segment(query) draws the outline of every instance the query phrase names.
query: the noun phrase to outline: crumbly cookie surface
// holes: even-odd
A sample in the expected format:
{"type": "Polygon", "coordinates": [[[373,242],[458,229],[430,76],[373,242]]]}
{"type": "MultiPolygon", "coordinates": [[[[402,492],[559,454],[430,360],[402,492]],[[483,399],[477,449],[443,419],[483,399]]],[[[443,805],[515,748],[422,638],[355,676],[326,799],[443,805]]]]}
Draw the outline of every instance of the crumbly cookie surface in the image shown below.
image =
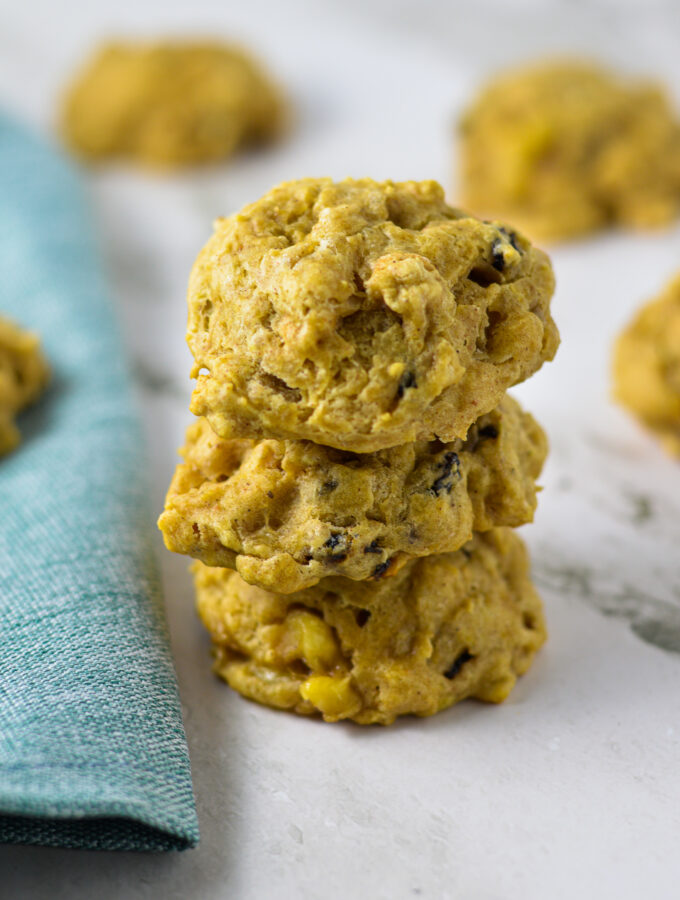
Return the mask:
{"type": "Polygon", "coordinates": [[[353,452],[370,452],[417,440],[464,438],[473,420],[497,406],[508,387],[528,377],[554,355],[560,338],[548,308],[555,283],[548,258],[520,235],[502,225],[483,222],[448,206],[436,182],[379,183],[369,180],[308,179],[282,184],[238,214],[216,222],[216,231],[196,260],[190,281],[188,342],[195,360],[192,412],[206,417],[220,437],[302,439],[353,452]]]}
{"type": "Polygon", "coordinates": [[[671,282],[660,296],[642,307],[632,321],[624,330],[616,342],[613,365],[614,391],[616,399],[629,409],[646,426],[657,435],[671,454],[680,456],[680,273],[671,282]]]}
{"type": "Polygon", "coordinates": [[[81,156],[94,160],[109,157],[127,157],[152,167],[174,167],[218,160],[229,156],[245,144],[271,139],[281,131],[285,118],[285,106],[279,91],[255,60],[239,48],[212,42],[196,43],[169,42],[149,45],[114,43],[103,46],[88,63],[65,96],[62,118],[62,131],[70,147],[81,156]]]}
{"type": "Polygon", "coordinates": [[[0,315],[0,455],[9,452],[17,446],[20,440],[20,434],[15,422],[16,415],[23,409],[37,399],[47,383],[49,372],[47,364],[40,348],[40,342],[36,335],[20,328],[0,315]]]}
{"type": "Polygon", "coordinates": [[[496,703],[505,699],[546,638],[542,604],[529,579],[527,554],[521,539],[509,529],[498,529],[477,536],[458,553],[431,556],[409,562],[393,577],[377,582],[353,582],[336,576],[295,595],[275,594],[247,584],[234,571],[194,564],[199,613],[215,644],[215,671],[240,693],[261,703],[303,714],[321,714],[328,722],[347,718],[363,724],[376,723],[388,724],[401,714],[431,715],[469,696],[496,703]]]}
{"type": "Polygon", "coordinates": [[[565,238],[615,223],[644,228],[666,223],[677,215],[680,204],[680,121],[659,85],[624,78],[586,62],[558,60],[536,64],[501,74],[484,89],[461,121],[460,195],[469,207],[480,213],[507,216],[533,238],[554,239],[565,238]]]}
{"type": "Polygon", "coordinates": [[[473,424],[464,442],[418,442],[370,454],[357,454],[323,447],[307,441],[224,440],[217,437],[204,418],[189,427],[183,462],[177,467],[159,523],[168,549],[200,558],[206,565],[234,567],[247,582],[282,593],[297,591],[335,574],[358,580],[389,577],[411,557],[458,550],[473,534],[498,526],[518,526],[532,520],[536,504],[536,484],[548,447],[541,427],[509,396],[497,408],[473,424]]]}

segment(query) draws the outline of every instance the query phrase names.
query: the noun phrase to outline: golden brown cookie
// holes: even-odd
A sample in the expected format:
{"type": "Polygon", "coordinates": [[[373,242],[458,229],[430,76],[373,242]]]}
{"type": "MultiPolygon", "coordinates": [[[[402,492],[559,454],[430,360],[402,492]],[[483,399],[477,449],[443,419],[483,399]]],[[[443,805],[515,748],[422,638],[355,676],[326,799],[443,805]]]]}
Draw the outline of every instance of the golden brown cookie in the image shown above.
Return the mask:
{"type": "Polygon", "coordinates": [[[331,449],[305,441],[275,441],[221,440],[203,418],[188,428],[183,464],[178,465],[159,524],[168,549],[200,558],[206,565],[234,567],[246,581],[282,593],[297,591],[333,574],[360,580],[390,576],[411,557],[458,550],[473,534],[498,526],[518,526],[532,520],[536,504],[536,484],[548,447],[542,428],[508,396],[499,406],[473,424],[465,441],[412,443],[371,454],[357,454],[331,449]]]}
{"type": "Polygon", "coordinates": [[[190,281],[188,342],[195,360],[192,412],[207,417],[213,429],[224,438],[304,439],[352,452],[370,452],[417,440],[464,438],[472,422],[498,405],[507,388],[528,377],[554,355],[560,338],[548,308],[555,283],[548,258],[521,236],[501,225],[483,222],[448,206],[436,182],[379,183],[369,180],[307,179],[283,184],[237,214],[217,222],[216,231],[196,261],[190,281]]]}
{"type": "Polygon", "coordinates": [[[560,60],[535,64],[500,74],[481,92],[462,120],[460,146],[461,165],[460,194],[467,205],[479,213],[506,216],[533,237],[548,239],[566,238],[614,223],[645,227],[667,223],[677,215],[680,204],[680,122],[661,86],[622,77],[587,62],[560,60]]]}
{"type": "Polygon", "coordinates": [[[229,156],[245,144],[271,139],[280,132],[285,118],[284,104],[278,89],[255,61],[242,49],[214,42],[191,43],[169,42],[146,45],[111,43],[103,46],[88,63],[67,93],[62,114],[62,131],[70,147],[81,156],[94,160],[110,157],[127,157],[153,167],[174,167],[218,160],[229,156]]]}
{"type": "Polygon", "coordinates": [[[680,274],[671,282],[659,297],[644,305],[619,337],[615,346],[613,369],[615,398],[626,407],[645,425],[660,438],[670,453],[680,456],[680,274]]]}
{"type": "Polygon", "coordinates": [[[16,447],[20,440],[20,435],[14,421],[16,414],[37,399],[48,381],[49,370],[41,350],[39,340],[35,334],[22,330],[8,320],[0,316],[0,455],[8,452],[16,447]]]}
{"type": "Polygon", "coordinates": [[[529,579],[529,561],[522,541],[509,529],[497,529],[477,536],[459,552],[411,560],[394,577],[376,582],[355,582],[339,577],[326,579],[314,587],[292,595],[275,594],[247,584],[234,571],[194,564],[198,611],[215,644],[215,671],[240,693],[261,703],[303,714],[321,713],[328,722],[348,718],[361,723],[390,723],[401,714],[431,715],[467,697],[493,702],[504,701],[546,637],[541,603],[529,579]]]}

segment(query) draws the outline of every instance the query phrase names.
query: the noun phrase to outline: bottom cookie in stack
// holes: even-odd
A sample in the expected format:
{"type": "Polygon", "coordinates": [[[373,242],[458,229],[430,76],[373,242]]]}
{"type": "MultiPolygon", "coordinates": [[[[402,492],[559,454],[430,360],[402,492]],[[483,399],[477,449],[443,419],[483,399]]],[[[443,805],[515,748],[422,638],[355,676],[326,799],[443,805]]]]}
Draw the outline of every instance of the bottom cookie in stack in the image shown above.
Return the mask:
{"type": "Polygon", "coordinates": [[[509,695],[519,675],[525,673],[546,636],[542,605],[529,578],[529,558],[522,541],[510,528],[497,528],[477,535],[459,551],[410,560],[397,574],[379,581],[358,582],[339,576],[326,578],[316,585],[292,594],[277,594],[248,584],[233,570],[193,565],[199,613],[214,642],[216,672],[240,693],[263,704],[305,714],[321,714],[326,721],[350,719],[362,724],[391,724],[399,714],[431,715],[467,697],[499,703],[509,695]]]}

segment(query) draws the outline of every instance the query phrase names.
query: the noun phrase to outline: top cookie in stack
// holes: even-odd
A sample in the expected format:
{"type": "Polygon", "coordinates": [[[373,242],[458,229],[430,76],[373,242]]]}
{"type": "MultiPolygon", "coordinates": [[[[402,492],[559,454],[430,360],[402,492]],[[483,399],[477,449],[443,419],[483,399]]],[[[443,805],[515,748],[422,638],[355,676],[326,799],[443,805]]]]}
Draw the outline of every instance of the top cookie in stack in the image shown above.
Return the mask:
{"type": "Polygon", "coordinates": [[[222,220],[194,266],[189,289],[189,344],[195,359],[192,411],[203,418],[192,426],[159,523],[168,547],[223,569],[196,568],[199,610],[218,647],[218,671],[240,692],[270,705],[364,722],[389,722],[402,713],[430,714],[466,696],[503,700],[544,638],[541,607],[532,587],[522,542],[507,530],[533,519],[537,482],[547,449],[542,429],[505,392],[553,357],[560,339],[548,308],[554,283],[549,259],[510,228],[476,219],[448,206],[437,183],[307,180],[282,185],[235,216],[222,220]],[[434,573],[448,573],[437,589],[434,573]]]}
{"type": "Polygon", "coordinates": [[[237,215],[216,222],[216,230],[197,260],[190,282],[188,342],[196,362],[193,373],[198,379],[191,407],[193,413],[205,416],[220,437],[306,439],[329,447],[367,453],[414,441],[464,439],[472,422],[498,405],[507,389],[530,376],[555,353],[560,338],[548,308],[555,283],[548,257],[518,234],[498,224],[481,221],[447,205],[437,182],[377,183],[371,180],[308,179],[281,185],[237,215]]]}

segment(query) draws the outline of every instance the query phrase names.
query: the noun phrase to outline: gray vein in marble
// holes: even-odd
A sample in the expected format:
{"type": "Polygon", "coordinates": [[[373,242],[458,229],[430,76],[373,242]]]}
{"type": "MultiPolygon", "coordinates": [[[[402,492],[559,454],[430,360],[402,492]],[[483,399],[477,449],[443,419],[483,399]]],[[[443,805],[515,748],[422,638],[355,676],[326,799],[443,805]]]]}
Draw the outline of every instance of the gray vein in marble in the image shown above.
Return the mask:
{"type": "Polygon", "coordinates": [[[635,635],[644,641],[663,650],[680,654],[680,591],[677,587],[672,589],[677,603],[651,595],[628,583],[611,585],[611,573],[600,573],[585,565],[562,563],[552,564],[538,561],[534,568],[534,577],[539,587],[576,597],[605,616],[625,620],[635,635]]]}

